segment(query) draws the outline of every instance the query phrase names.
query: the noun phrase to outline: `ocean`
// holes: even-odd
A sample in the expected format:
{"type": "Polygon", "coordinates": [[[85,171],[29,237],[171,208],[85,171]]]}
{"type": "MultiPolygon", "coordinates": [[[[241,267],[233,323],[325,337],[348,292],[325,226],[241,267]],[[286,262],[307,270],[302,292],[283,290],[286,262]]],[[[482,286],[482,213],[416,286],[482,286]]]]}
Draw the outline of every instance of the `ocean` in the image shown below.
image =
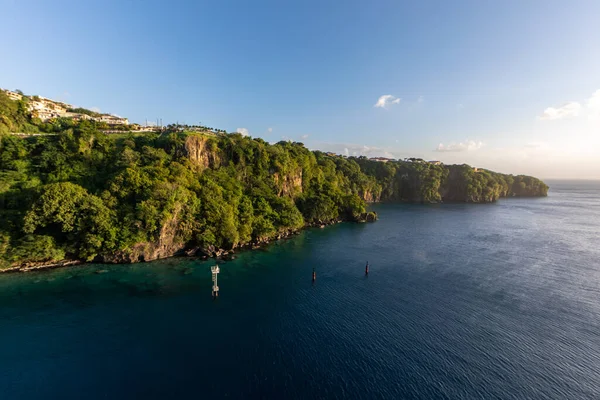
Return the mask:
{"type": "Polygon", "coordinates": [[[234,260],[219,263],[220,298],[212,300],[210,267],[217,261],[180,258],[130,265],[89,265],[29,273],[0,275],[0,399],[162,399],[167,398],[228,399],[600,399],[600,181],[552,182],[548,198],[503,199],[493,204],[373,205],[381,220],[371,224],[344,224],[306,231],[289,240],[276,242],[260,250],[239,252],[234,260]],[[370,273],[365,276],[365,262],[369,261],[370,273]],[[317,277],[311,282],[313,267],[317,277]]]}

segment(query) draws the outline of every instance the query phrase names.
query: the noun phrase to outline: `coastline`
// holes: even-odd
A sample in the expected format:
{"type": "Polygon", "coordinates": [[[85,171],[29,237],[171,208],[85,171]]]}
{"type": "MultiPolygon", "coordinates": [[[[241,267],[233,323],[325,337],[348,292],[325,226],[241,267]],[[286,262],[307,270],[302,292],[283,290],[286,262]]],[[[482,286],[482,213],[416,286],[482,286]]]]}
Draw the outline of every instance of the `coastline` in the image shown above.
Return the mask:
{"type": "MultiPolygon", "coordinates": [[[[289,239],[310,228],[321,228],[346,222],[357,223],[374,222],[378,220],[377,212],[367,211],[355,219],[339,219],[323,222],[307,224],[301,228],[280,232],[272,237],[240,245],[233,249],[225,249],[212,247],[206,248],[197,247],[181,248],[167,255],[147,259],[143,257],[137,258],[118,257],[118,252],[108,255],[98,255],[91,261],[72,259],[32,262],[26,262],[8,267],[0,270],[0,274],[22,273],[91,264],[129,264],[142,263],[171,258],[197,258],[203,260],[213,259],[218,260],[229,260],[235,258],[234,254],[239,251],[249,251],[262,248],[276,241],[289,239]]],[[[497,201],[483,201],[471,202],[449,201],[445,202],[441,201],[427,204],[493,204],[497,201]]],[[[376,201],[368,204],[398,204],[398,201],[376,201]]],[[[516,198],[535,198],[543,196],[504,196],[505,199],[516,198]]],[[[411,204],[411,202],[399,202],[403,204],[411,204]]]]}
{"type": "Polygon", "coordinates": [[[60,268],[85,265],[98,263],[119,265],[130,264],[143,263],[172,258],[196,258],[204,261],[209,259],[220,260],[229,260],[233,259],[238,251],[250,251],[263,248],[277,241],[290,239],[304,231],[313,228],[318,229],[322,229],[329,226],[347,222],[354,223],[365,223],[369,221],[365,220],[353,221],[339,219],[337,220],[307,225],[299,229],[285,232],[279,233],[270,239],[266,239],[245,244],[229,250],[219,249],[203,250],[198,247],[186,248],[179,250],[168,256],[130,262],[113,262],[95,259],[91,261],[72,259],[68,259],[57,261],[26,262],[20,265],[12,266],[4,269],[0,269],[0,274],[23,273],[48,270],[60,268]]]}
{"type": "MultiPolygon", "coordinates": [[[[127,254],[124,250],[119,258],[118,253],[104,255],[98,255],[91,261],[79,259],[72,259],[32,262],[26,262],[8,267],[0,270],[0,274],[22,273],[91,264],[129,264],[142,263],[171,258],[197,258],[203,260],[213,259],[218,260],[227,260],[235,258],[234,254],[239,251],[248,251],[262,248],[276,241],[289,239],[310,228],[321,228],[346,222],[357,223],[374,222],[378,220],[377,212],[365,212],[355,219],[338,219],[330,221],[307,224],[301,228],[280,232],[272,237],[240,245],[233,249],[192,247],[185,247],[176,250],[167,255],[152,258],[122,257],[127,254]],[[374,213],[374,219],[369,216],[374,213]]],[[[492,204],[498,201],[476,201],[472,202],[458,201],[445,201],[425,203],[430,205],[451,204],[492,204]]],[[[375,201],[368,204],[409,204],[424,205],[423,203],[388,201],[375,201]]],[[[499,199],[528,198],[538,198],[547,196],[516,196],[504,196],[499,199]]]]}
{"type": "Polygon", "coordinates": [[[29,262],[18,266],[10,267],[4,269],[0,269],[0,274],[7,273],[12,273],[29,272],[33,271],[54,269],[59,268],[78,265],[86,264],[86,262],[79,260],[74,260],[66,259],[61,261],[41,262],[29,262]]]}

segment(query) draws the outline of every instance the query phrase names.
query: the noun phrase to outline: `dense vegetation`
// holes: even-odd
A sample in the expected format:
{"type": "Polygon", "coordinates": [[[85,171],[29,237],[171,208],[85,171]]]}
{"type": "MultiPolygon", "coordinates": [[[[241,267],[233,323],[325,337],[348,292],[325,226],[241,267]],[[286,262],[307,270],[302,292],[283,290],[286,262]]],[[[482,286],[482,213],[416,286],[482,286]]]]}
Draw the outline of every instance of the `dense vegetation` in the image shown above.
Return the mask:
{"type": "Polygon", "coordinates": [[[39,131],[38,127],[32,123],[27,107],[27,100],[25,97],[20,101],[14,101],[9,98],[4,91],[0,90],[0,134],[11,132],[25,132],[30,133],[39,131]]]}
{"type": "Polygon", "coordinates": [[[343,220],[359,220],[365,218],[366,201],[436,202],[441,201],[493,201],[502,196],[525,195],[546,195],[547,187],[536,178],[504,175],[486,171],[475,171],[469,166],[442,166],[417,160],[380,163],[363,158],[345,158],[308,150],[301,143],[281,142],[274,144],[236,134],[211,135],[173,131],[156,134],[110,136],[100,133],[95,122],[50,121],[43,127],[57,134],[24,138],[8,134],[5,130],[19,130],[28,125],[36,126],[25,114],[21,105],[0,100],[0,120],[5,128],[0,134],[0,268],[18,264],[66,259],[98,260],[124,262],[153,259],[183,252],[213,255],[221,249],[230,249],[286,235],[307,225],[323,224],[343,220]]]}
{"type": "Polygon", "coordinates": [[[461,165],[447,165],[430,163],[420,159],[410,159],[402,161],[375,162],[362,157],[354,160],[360,165],[362,171],[370,176],[374,176],[381,187],[381,197],[377,201],[433,203],[442,201],[451,202],[492,202],[501,197],[524,196],[546,196],[548,188],[542,181],[533,177],[520,175],[516,176],[503,174],[483,169],[477,169],[465,164],[461,165]]]}

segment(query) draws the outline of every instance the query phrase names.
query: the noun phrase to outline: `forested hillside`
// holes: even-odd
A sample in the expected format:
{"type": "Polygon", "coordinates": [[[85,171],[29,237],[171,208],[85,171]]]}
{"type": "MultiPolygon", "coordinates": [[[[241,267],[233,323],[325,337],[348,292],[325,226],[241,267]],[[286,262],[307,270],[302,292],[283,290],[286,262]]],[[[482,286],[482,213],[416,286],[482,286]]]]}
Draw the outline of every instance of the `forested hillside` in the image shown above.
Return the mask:
{"type": "Polygon", "coordinates": [[[419,160],[382,163],[362,158],[345,158],[308,150],[301,143],[281,142],[274,144],[236,134],[209,134],[170,132],[112,136],[99,132],[94,122],[51,121],[55,135],[22,138],[6,133],[9,127],[31,125],[22,110],[11,105],[0,109],[3,128],[0,133],[0,268],[35,262],[48,262],[66,259],[114,262],[133,262],[183,254],[217,255],[223,251],[263,242],[290,234],[307,225],[319,225],[343,220],[354,221],[366,219],[366,201],[383,201],[428,203],[441,201],[490,202],[504,196],[546,196],[547,186],[533,177],[509,176],[463,166],[436,165],[419,160]]]}

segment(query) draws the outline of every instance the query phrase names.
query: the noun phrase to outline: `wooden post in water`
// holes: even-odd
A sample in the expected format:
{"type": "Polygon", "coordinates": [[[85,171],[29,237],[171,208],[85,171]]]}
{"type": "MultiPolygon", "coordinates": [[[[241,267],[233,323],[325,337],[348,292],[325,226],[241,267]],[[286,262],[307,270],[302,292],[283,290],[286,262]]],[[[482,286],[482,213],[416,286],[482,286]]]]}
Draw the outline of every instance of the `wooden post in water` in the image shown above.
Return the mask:
{"type": "Polygon", "coordinates": [[[316,274],[315,269],[313,266],[312,278],[312,282],[314,283],[316,279],[316,274]]]}
{"type": "Polygon", "coordinates": [[[369,265],[368,261],[367,261],[365,269],[365,275],[368,275],[369,273],[369,265]]]}

